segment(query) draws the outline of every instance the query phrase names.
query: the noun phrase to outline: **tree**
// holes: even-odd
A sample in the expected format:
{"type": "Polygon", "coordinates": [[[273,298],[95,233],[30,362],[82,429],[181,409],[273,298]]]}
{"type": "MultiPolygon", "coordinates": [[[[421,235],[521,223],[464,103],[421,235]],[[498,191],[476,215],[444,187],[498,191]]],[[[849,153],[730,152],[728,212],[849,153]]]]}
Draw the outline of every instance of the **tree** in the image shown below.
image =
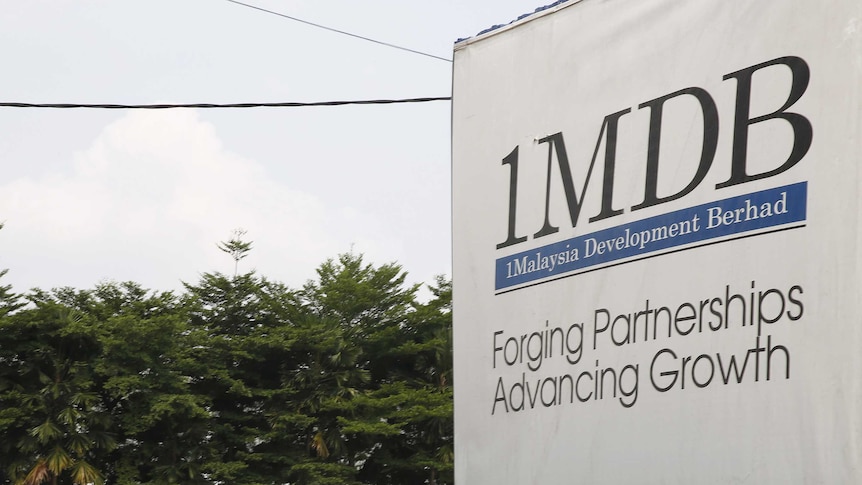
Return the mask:
{"type": "Polygon", "coordinates": [[[234,277],[236,277],[238,270],[238,262],[246,257],[252,248],[252,241],[246,242],[241,239],[248,232],[242,229],[235,229],[233,232],[233,236],[228,242],[222,242],[218,244],[219,249],[231,256],[235,263],[235,268],[234,277]]]}
{"type": "Polygon", "coordinates": [[[251,272],[239,274],[237,264],[252,247],[238,236],[222,246],[235,261],[234,276],[206,272],[182,294],[150,292],[131,282],[100,284],[90,291],[67,288],[31,292],[24,307],[11,295],[15,310],[0,313],[0,483],[61,485],[109,483],[135,484],[346,485],[420,483],[439,485],[452,483],[451,285],[441,278],[431,290],[435,298],[424,304],[416,300],[417,285],[406,285],[406,274],[397,264],[371,265],[357,254],[343,254],[320,265],[317,278],[297,291],[251,272]]]}
{"type": "Polygon", "coordinates": [[[436,297],[425,306],[416,301],[417,286],[405,286],[406,274],[397,264],[387,264],[377,267],[364,263],[362,255],[344,254],[337,259],[325,262],[318,270],[319,281],[307,284],[301,294],[311,314],[330,321],[332,326],[343,331],[351,357],[345,369],[357,369],[367,373],[367,381],[362,387],[340,395],[340,399],[322,400],[315,414],[320,432],[311,438],[312,448],[325,448],[329,453],[302,469],[339,464],[355,472],[354,479],[360,483],[390,484],[409,483],[451,483],[452,451],[451,330],[451,285],[441,278],[432,290],[436,297]]]}
{"type": "Polygon", "coordinates": [[[385,363],[387,375],[381,379],[382,384],[370,394],[363,404],[364,410],[346,429],[378,430],[377,443],[359,476],[367,483],[390,484],[410,483],[451,484],[454,458],[453,435],[451,308],[451,283],[440,277],[431,289],[434,298],[426,304],[416,304],[415,308],[386,345],[379,347],[380,353],[373,356],[373,361],[385,363]],[[398,433],[387,432],[378,423],[385,423],[398,433]]]}
{"type": "MultiPolygon", "coordinates": [[[[208,411],[213,416],[209,423],[210,447],[217,453],[202,469],[212,480],[236,484],[249,483],[285,483],[287,473],[297,461],[302,450],[293,436],[280,436],[273,430],[280,426],[283,433],[288,421],[281,412],[283,399],[290,399],[291,389],[284,387],[291,371],[301,365],[293,346],[299,331],[293,323],[298,317],[298,301],[294,293],[283,285],[259,276],[253,271],[230,278],[220,273],[205,273],[197,284],[186,284],[191,336],[194,341],[192,355],[194,380],[190,384],[195,394],[206,397],[208,411]]],[[[225,244],[225,249],[233,248],[243,257],[251,247],[237,238],[225,244]]]]}
{"type": "Polygon", "coordinates": [[[196,366],[192,355],[193,343],[187,318],[188,312],[182,301],[170,292],[152,293],[131,282],[119,284],[112,283],[99,285],[86,302],[88,311],[97,321],[102,352],[95,369],[103,399],[113,418],[118,445],[109,458],[110,467],[106,471],[111,483],[192,484],[209,482],[203,477],[202,466],[215,455],[208,443],[210,413],[206,410],[207,400],[191,391],[196,366]]]}
{"type": "Polygon", "coordinates": [[[95,389],[93,370],[94,359],[99,353],[99,343],[94,331],[83,315],[47,294],[38,293],[31,300],[35,308],[21,311],[0,320],[0,429],[4,438],[0,447],[0,459],[8,478],[18,485],[34,485],[46,483],[102,484],[104,475],[97,467],[116,444],[109,431],[112,425],[111,417],[95,389]]]}

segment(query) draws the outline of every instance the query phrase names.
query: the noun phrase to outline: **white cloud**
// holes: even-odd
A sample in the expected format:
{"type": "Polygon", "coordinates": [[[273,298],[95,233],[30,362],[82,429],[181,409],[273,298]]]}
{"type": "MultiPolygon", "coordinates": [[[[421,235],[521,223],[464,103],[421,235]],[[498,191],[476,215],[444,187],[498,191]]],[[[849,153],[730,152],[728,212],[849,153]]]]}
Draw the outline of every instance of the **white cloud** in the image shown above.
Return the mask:
{"type": "Polygon", "coordinates": [[[3,248],[0,266],[10,268],[8,279],[18,291],[31,287],[73,286],[88,287],[103,279],[132,280],[156,289],[178,289],[180,279],[192,282],[204,271],[232,272],[232,260],[217,249],[216,242],[228,239],[234,228],[245,228],[256,249],[241,264],[241,269],[257,268],[260,272],[294,286],[313,276],[313,269],[326,258],[350,249],[350,243],[373,260],[387,261],[403,254],[401,241],[385,233],[384,225],[375,217],[348,207],[328,208],[322,198],[290,187],[302,187],[302,181],[275,181],[260,164],[230,152],[221,143],[212,125],[199,119],[197,111],[175,110],[167,111],[131,112],[105,128],[86,151],[77,154],[63,173],[39,173],[0,185],[0,218],[8,224],[0,234],[3,248]]]}

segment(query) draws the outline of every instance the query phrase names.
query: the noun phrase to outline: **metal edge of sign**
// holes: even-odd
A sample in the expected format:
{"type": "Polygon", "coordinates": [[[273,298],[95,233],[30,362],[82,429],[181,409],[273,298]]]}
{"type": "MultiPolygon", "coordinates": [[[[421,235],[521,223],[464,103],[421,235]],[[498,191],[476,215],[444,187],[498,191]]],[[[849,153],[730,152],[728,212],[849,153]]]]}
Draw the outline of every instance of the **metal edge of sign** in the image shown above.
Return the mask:
{"type": "Polygon", "coordinates": [[[454,44],[454,51],[460,50],[473,43],[524,24],[525,23],[582,2],[586,0],[559,0],[554,3],[536,8],[533,12],[524,14],[506,24],[497,24],[479,32],[475,36],[457,39],[454,44]]]}

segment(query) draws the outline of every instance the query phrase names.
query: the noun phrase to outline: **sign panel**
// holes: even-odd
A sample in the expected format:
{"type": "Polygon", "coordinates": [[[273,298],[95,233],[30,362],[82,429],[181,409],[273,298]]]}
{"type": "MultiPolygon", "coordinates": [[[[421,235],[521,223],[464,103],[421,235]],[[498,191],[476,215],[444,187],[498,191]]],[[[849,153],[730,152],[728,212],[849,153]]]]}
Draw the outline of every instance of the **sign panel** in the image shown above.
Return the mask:
{"type": "Polygon", "coordinates": [[[862,483],[862,253],[860,249],[860,162],[862,158],[862,4],[856,0],[833,0],[828,6],[808,0],[676,1],[586,0],[565,2],[513,24],[456,44],[453,89],[453,183],[456,482],[464,484],[862,483]]]}

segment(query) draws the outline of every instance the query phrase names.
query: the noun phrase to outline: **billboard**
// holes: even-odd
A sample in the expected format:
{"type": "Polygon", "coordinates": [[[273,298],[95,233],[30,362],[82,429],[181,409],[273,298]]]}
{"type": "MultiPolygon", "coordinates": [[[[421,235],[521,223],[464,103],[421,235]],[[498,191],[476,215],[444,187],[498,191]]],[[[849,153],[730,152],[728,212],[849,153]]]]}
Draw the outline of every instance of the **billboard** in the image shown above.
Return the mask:
{"type": "Polygon", "coordinates": [[[673,0],[585,0],[560,3],[517,22],[456,44],[453,80],[453,241],[456,483],[465,484],[862,483],[862,228],[860,224],[862,137],[862,4],[856,0],[832,0],[828,5],[808,0],[677,1],[673,0]]]}

